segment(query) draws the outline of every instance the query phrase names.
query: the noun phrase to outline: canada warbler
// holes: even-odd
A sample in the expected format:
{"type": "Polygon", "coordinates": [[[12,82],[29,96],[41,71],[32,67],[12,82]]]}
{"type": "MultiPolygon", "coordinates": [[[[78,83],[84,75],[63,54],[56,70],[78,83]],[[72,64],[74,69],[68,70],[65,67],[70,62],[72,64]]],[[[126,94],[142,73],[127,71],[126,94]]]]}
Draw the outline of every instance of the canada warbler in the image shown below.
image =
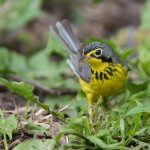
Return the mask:
{"type": "Polygon", "coordinates": [[[69,24],[66,20],[64,20],[60,22],[57,22],[55,26],[51,27],[51,31],[56,33],[59,37],[65,44],[69,53],[70,57],[67,61],[71,68],[79,79],[80,84],[82,89],[85,93],[87,97],[89,106],[89,116],[92,112],[92,103],[102,96],[102,97],[114,95],[116,93],[123,87],[127,78],[127,74],[129,69],[127,65],[120,59],[109,45],[105,43],[99,42],[92,42],[84,46],[79,42],[77,38],[74,34],[69,24]]]}

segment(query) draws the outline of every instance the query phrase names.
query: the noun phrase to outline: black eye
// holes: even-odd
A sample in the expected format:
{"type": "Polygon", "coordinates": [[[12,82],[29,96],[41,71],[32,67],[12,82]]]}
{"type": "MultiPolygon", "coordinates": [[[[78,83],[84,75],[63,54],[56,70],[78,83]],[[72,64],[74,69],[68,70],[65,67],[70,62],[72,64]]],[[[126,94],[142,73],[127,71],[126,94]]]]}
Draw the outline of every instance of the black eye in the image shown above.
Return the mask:
{"type": "Polygon", "coordinates": [[[102,54],[102,50],[101,49],[98,49],[97,51],[96,49],[95,56],[98,57],[102,54]]]}

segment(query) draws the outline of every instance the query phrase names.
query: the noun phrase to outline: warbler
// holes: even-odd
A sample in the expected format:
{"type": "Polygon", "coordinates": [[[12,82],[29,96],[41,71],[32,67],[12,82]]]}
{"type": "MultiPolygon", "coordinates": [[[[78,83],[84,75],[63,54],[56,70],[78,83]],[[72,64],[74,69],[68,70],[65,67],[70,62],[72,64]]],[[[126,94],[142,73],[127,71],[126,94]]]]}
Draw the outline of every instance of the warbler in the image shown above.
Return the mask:
{"type": "Polygon", "coordinates": [[[92,104],[100,97],[110,96],[115,94],[122,88],[125,83],[129,69],[125,62],[123,62],[110,46],[108,44],[97,41],[98,42],[92,42],[88,44],[85,45],[81,44],[73,32],[73,31],[67,20],[64,20],[60,22],[57,22],[55,26],[50,27],[52,32],[55,32],[58,37],[63,41],[66,46],[69,53],[69,58],[67,61],[73,71],[78,78],[81,86],[81,88],[86,95],[88,100],[88,107],[89,115],[91,115],[92,111],[92,104]]]}

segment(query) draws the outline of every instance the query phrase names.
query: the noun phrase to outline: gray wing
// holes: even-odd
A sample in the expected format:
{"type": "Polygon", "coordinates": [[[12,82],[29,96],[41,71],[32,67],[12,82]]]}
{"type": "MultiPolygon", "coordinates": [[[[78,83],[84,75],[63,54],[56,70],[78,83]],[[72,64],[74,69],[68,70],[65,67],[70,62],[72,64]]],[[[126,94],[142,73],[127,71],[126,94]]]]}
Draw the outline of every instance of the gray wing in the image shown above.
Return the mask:
{"type": "Polygon", "coordinates": [[[88,63],[84,62],[79,62],[79,74],[82,80],[83,79],[85,81],[89,82],[91,79],[92,74],[90,65],[88,63]]]}
{"type": "Polygon", "coordinates": [[[50,28],[51,32],[55,32],[58,37],[62,40],[66,47],[70,57],[67,61],[67,62],[76,75],[77,77],[81,77],[84,80],[88,82],[90,81],[91,77],[91,69],[89,65],[85,62],[80,62],[81,57],[82,59],[82,54],[80,52],[80,45],[81,45],[77,38],[73,32],[73,31],[67,20],[64,20],[60,22],[57,22],[55,26],[51,27],[50,28]]]}

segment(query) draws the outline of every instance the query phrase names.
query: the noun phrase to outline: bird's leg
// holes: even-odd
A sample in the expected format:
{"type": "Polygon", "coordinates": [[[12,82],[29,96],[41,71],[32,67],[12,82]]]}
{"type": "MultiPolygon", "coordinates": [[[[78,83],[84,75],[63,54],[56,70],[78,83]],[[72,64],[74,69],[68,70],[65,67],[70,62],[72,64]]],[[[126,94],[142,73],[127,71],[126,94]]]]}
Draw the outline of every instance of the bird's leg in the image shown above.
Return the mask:
{"type": "Polygon", "coordinates": [[[90,93],[87,95],[88,101],[88,106],[89,120],[91,124],[93,124],[93,120],[97,125],[96,121],[97,122],[96,120],[98,120],[95,118],[99,117],[100,113],[99,115],[100,109],[99,111],[100,107],[101,103],[102,105],[102,96],[98,97],[94,97],[96,96],[92,93],[90,93]]]}
{"type": "Polygon", "coordinates": [[[88,107],[89,120],[91,124],[93,123],[93,119],[92,108],[92,103],[89,102],[88,107]]]}
{"type": "Polygon", "coordinates": [[[90,118],[92,115],[92,102],[90,101],[88,101],[88,112],[90,118]]]}
{"type": "Polygon", "coordinates": [[[92,105],[94,100],[95,102],[95,97],[93,93],[89,93],[87,94],[88,104],[88,111],[90,123],[92,123],[93,117],[93,112],[92,108],[93,106],[92,105]]]}

